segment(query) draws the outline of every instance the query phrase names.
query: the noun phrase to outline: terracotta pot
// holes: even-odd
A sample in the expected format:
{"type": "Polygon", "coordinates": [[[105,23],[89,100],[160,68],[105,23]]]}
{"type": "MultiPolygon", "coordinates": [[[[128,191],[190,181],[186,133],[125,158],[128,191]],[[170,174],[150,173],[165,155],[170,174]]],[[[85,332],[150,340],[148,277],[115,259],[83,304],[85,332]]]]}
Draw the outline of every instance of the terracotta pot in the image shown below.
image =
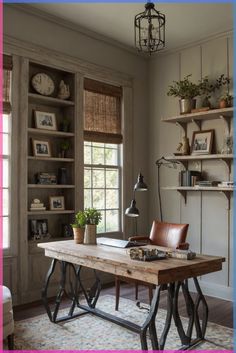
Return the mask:
{"type": "Polygon", "coordinates": [[[96,239],[96,225],[89,224],[85,226],[85,233],[84,240],[84,244],[96,245],[97,244],[96,239]]]}
{"type": "Polygon", "coordinates": [[[85,232],[84,228],[73,228],[74,238],[76,244],[83,244],[84,240],[84,232],[85,232]]]}
{"type": "Polygon", "coordinates": [[[224,109],[222,108],[227,108],[228,106],[227,101],[225,99],[221,99],[219,103],[219,108],[224,109]]]}

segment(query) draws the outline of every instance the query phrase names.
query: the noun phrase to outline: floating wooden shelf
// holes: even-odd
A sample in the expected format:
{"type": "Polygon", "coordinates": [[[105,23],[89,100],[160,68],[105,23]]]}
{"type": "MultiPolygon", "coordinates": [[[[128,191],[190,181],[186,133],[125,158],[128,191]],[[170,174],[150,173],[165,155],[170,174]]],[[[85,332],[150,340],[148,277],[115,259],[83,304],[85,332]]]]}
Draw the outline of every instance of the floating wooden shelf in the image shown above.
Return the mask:
{"type": "Polygon", "coordinates": [[[28,215],[48,215],[65,214],[71,214],[75,213],[75,210],[52,210],[54,211],[48,210],[44,210],[46,211],[28,211],[28,215]]]}
{"type": "Polygon", "coordinates": [[[28,188],[35,189],[64,189],[75,188],[75,185],[71,185],[55,184],[28,184],[28,188]]]}
{"type": "Polygon", "coordinates": [[[61,107],[66,106],[64,107],[70,106],[74,106],[74,101],[64,100],[52,97],[44,96],[33,93],[30,93],[28,94],[29,102],[41,104],[52,106],[59,106],[61,107]]]}
{"type": "Polygon", "coordinates": [[[74,159],[72,158],[65,158],[49,157],[42,157],[28,156],[28,160],[41,161],[58,162],[74,162],[74,159]]]}
{"type": "Polygon", "coordinates": [[[62,138],[70,137],[74,137],[75,134],[73,133],[68,132],[54,131],[44,129],[28,128],[28,133],[31,135],[42,135],[47,136],[64,137],[62,138]]]}

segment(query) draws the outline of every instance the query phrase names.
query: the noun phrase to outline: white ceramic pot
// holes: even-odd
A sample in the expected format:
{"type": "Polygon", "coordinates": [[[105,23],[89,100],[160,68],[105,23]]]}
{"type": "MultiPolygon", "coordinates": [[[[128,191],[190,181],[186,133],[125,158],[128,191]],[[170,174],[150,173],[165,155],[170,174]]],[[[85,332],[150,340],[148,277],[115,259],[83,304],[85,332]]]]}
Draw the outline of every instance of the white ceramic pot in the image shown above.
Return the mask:
{"type": "Polygon", "coordinates": [[[97,244],[96,239],[96,225],[89,224],[85,226],[84,243],[85,244],[89,245],[87,244],[93,245],[97,244]]]}

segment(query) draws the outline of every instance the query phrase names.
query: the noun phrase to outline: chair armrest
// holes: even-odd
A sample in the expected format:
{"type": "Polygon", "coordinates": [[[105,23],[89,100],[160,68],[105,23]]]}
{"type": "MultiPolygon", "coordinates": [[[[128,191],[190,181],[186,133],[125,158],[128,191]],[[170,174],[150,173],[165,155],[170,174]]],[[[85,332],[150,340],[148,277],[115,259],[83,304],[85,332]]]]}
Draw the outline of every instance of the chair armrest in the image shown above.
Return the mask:
{"type": "Polygon", "coordinates": [[[178,247],[177,248],[177,249],[184,250],[188,250],[189,248],[189,243],[185,242],[186,243],[180,243],[178,247]]]}
{"type": "Polygon", "coordinates": [[[148,244],[150,241],[149,237],[147,236],[131,236],[133,237],[129,237],[128,240],[131,241],[147,241],[148,244]]]}

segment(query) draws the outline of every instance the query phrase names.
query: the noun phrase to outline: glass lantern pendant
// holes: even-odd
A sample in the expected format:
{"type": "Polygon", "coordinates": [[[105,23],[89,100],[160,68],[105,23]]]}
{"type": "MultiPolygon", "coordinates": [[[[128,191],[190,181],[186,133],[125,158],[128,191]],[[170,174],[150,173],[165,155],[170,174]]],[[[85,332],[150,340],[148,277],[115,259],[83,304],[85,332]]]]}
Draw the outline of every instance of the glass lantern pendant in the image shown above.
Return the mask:
{"type": "Polygon", "coordinates": [[[135,26],[135,45],[138,50],[148,53],[150,56],[154,52],[161,50],[165,47],[165,15],[161,13],[154,8],[154,3],[148,2],[145,6],[145,11],[135,16],[134,24],[135,26]]]}

